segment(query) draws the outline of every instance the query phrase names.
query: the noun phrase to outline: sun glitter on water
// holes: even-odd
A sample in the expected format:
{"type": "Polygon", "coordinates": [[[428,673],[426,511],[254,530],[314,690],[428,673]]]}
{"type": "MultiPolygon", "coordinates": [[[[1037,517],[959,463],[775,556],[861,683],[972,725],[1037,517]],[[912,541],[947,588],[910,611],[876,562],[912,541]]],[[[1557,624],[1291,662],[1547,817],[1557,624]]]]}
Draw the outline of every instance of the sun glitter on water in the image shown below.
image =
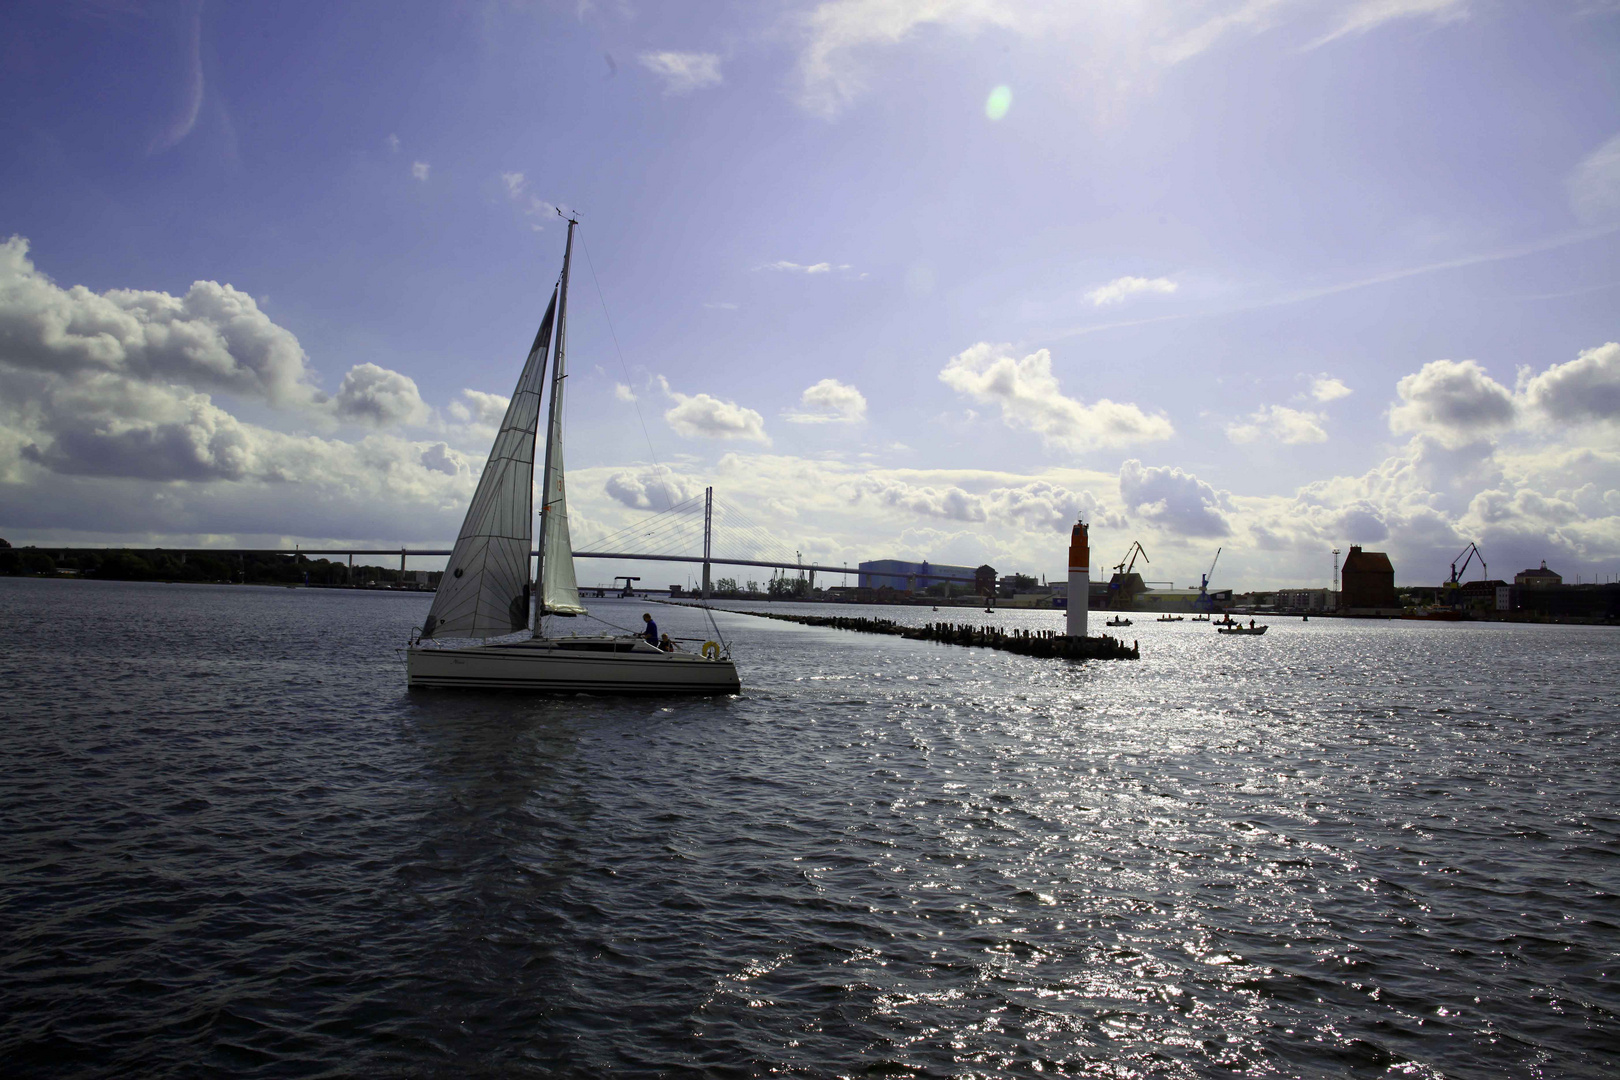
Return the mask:
{"type": "Polygon", "coordinates": [[[985,113],[990,120],[1001,120],[1006,114],[1011,104],[1012,94],[1009,86],[1001,85],[994,88],[990,93],[985,105],[985,113]]]}

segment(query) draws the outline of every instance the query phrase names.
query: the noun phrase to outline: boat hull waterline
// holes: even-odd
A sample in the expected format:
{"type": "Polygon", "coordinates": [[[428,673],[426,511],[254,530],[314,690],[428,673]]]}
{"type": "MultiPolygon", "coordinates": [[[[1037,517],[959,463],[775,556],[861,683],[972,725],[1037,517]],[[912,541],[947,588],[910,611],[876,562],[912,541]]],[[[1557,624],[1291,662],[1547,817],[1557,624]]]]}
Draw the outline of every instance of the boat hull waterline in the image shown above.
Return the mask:
{"type": "Polygon", "coordinates": [[[710,658],[685,653],[665,653],[646,646],[636,646],[633,639],[605,639],[587,651],[578,640],[535,639],[510,643],[429,648],[413,647],[407,651],[407,682],[413,688],[506,689],[546,692],[596,692],[618,694],[729,694],[740,692],[740,679],[731,658],[710,658]]]}

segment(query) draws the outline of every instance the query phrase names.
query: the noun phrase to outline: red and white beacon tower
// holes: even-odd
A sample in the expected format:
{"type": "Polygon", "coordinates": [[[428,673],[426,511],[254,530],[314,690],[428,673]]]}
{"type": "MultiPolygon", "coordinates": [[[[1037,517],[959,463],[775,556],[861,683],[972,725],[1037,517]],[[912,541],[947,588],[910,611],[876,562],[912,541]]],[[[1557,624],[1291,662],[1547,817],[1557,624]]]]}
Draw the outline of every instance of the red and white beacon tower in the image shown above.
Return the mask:
{"type": "Polygon", "coordinates": [[[1078,519],[1072,530],[1068,564],[1067,620],[1066,635],[1073,637],[1085,637],[1087,633],[1090,576],[1089,571],[1089,539],[1087,529],[1083,521],[1078,519]]]}

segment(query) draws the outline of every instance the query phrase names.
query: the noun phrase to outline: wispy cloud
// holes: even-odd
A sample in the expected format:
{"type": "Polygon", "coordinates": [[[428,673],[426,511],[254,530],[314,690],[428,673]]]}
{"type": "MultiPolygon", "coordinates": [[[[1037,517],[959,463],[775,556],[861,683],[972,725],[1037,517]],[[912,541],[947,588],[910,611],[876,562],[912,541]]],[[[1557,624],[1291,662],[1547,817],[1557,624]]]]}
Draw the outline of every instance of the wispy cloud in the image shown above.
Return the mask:
{"type": "Polygon", "coordinates": [[[693,53],[669,51],[650,51],[641,53],[638,58],[641,65],[665,81],[665,95],[680,95],[723,82],[719,57],[712,53],[693,53]]]}
{"type": "Polygon", "coordinates": [[[389,134],[384,141],[391,152],[397,153],[401,147],[401,140],[397,134],[389,134]]]}
{"type": "Polygon", "coordinates": [[[1155,293],[1168,294],[1176,292],[1177,283],[1167,278],[1147,278],[1131,276],[1123,276],[1115,279],[1085,294],[1087,300],[1096,306],[1103,306],[1122,302],[1130,296],[1141,293],[1155,293]]]}
{"type": "Polygon", "coordinates": [[[430,164],[422,161],[417,161],[412,164],[411,171],[412,175],[417,181],[425,182],[428,180],[430,171],[430,164]]]}
{"type": "Polygon", "coordinates": [[[846,270],[851,269],[850,264],[832,264],[828,262],[820,262],[812,264],[802,264],[786,260],[778,260],[755,268],[757,270],[765,270],[817,274],[829,273],[835,270],[846,270]]]}
{"type": "Polygon", "coordinates": [[[1620,219],[1620,134],[1616,134],[1598,147],[1580,162],[1566,181],[1571,204],[1577,214],[1585,222],[1599,222],[1620,219]]]}
{"type": "Polygon", "coordinates": [[[528,190],[528,183],[525,173],[514,171],[500,173],[500,177],[509,199],[520,207],[525,219],[533,231],[540,231],[556,216],[558,209],[554,203],[534,195],[528,190]]]}
{"type": "Polygon", "coordinates": [[[736,310],[740,307],[738,303],[729,301],[715,301],[713,302],[705,302],[702,306],[707,309],[716,310],[736,310]]]}
{"type": "Polygon", "coordinates": [[[1466,16],[1468,0],[1360,0],[1346,9],[1335,27],[1309,43],[1306,48],[1319,47],[1344,36],[1366,32],[1393,20],[1428,17],[1443,21],[1466,16]]]}
{"type": "Polygon", "coordinates": [[[1091,66],[1114,68],[1126,83],[1146,68],[1179,64],[1201,54],[1232,35],[1258,35],[1286,23],[1301,23],[1317,35],[1303,47],[1309,49],[1401,19],[1451,20],[1465,15],[1472,0],[1201,0],[1136,0],[1129,4],[1080,3],[1075,0],[822,0],[806,13],[787,16],[803,41],[796,76],[798,101],[807,111],[831,117],[855,100],[867,86],[867,67],[879,48],[898,46],[924,27],[940,27],[966,36],[996,29],[1030,38],[1064,37],[1091,51],[1091,66]]]}

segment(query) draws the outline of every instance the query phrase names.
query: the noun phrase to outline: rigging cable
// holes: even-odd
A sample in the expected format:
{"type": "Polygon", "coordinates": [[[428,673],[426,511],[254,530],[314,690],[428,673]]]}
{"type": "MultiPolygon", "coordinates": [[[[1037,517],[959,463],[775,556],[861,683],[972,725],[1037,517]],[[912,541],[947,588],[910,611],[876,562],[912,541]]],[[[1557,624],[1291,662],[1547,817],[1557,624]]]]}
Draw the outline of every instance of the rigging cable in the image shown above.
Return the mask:
{"type": "MultiPolygon", "coordinates": [[[[605,300],[604,294],[594,269],[583,234],[583,229],[576,226],[581,240],[581,245],[599,297],[609,331],[626,377],[626,387],[631,384],[632,378],[617,338],[605,300]]],[[[635,410],[653,461],[655,475],[664,494],[667,507],[673,503],[663,479],[664,468],[658,460],[646,423],[639,407],[639,402],[632,393],[632,404],[635,410]]]]}

